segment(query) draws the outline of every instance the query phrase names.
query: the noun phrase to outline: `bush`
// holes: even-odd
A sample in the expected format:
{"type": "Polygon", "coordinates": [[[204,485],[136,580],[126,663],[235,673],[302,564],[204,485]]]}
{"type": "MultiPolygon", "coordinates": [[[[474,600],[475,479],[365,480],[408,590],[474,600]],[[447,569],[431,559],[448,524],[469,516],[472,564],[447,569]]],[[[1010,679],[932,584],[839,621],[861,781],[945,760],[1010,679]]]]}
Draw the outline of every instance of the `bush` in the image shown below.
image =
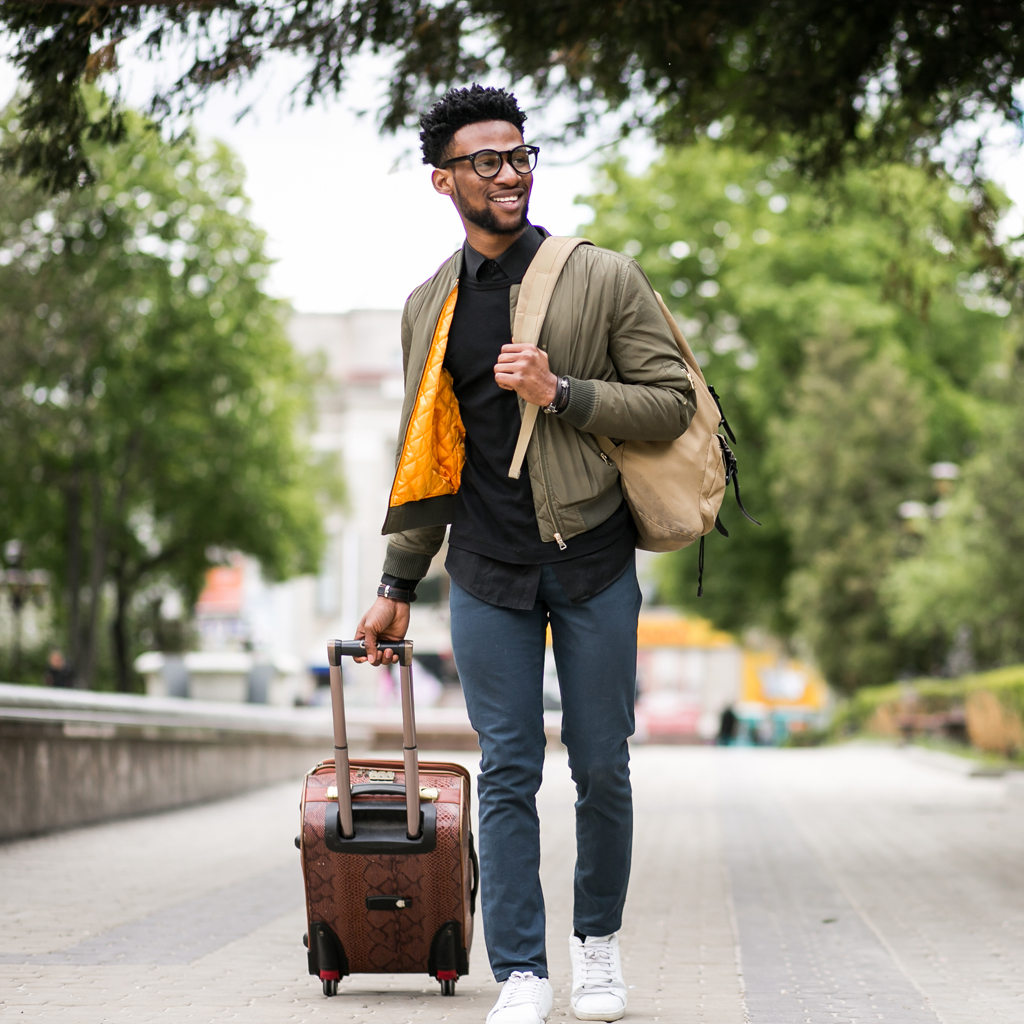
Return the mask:
{"type": "Polygon", "coordinates": [[[943,734],[953,738],[963,738],[980,750],[1010,758],[1020,758],[1024,753],[1024,664],[949,680],[924,679],[860,689],[836,712],[829,730],[833,739],[857,734],[909,737],[920,734],[943,734]]]}

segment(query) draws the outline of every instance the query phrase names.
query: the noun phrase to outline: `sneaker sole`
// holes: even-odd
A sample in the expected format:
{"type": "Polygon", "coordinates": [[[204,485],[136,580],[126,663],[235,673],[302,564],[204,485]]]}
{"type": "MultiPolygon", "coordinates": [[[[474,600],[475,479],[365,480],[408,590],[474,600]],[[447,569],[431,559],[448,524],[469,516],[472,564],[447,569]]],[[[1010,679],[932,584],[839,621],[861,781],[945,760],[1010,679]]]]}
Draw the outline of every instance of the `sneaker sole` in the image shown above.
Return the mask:
{"type": "Polygon", "coordinates": [[[624,1016],[625,1010],[624,1006],[616,1015],[600,1014],[590,1014],[579,1011],[574,1008],[572,1012],[578,1020],[589,1021],[597,1021],[612,1022],[620,1019],[624,1016]]]}

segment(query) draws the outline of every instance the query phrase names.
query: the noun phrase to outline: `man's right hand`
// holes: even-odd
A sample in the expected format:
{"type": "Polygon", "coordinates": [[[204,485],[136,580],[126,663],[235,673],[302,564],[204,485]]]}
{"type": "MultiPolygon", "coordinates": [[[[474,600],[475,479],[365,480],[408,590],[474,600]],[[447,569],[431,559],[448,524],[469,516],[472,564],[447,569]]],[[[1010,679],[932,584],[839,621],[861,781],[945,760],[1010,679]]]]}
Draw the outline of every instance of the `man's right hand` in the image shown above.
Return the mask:
{"type": "Polygon", "coordinates": [[[367,653],[366,658],[360,657],[352,659],[359,663],[367,661],[375,665],[397,662],[399,657],[392,652],[378,650],[376,641],[396,641],[404,639],[408,630],[410,614],[410,604],[379,596],[360,621],[356,630],[355,639],[364,639],[367,653]]]}

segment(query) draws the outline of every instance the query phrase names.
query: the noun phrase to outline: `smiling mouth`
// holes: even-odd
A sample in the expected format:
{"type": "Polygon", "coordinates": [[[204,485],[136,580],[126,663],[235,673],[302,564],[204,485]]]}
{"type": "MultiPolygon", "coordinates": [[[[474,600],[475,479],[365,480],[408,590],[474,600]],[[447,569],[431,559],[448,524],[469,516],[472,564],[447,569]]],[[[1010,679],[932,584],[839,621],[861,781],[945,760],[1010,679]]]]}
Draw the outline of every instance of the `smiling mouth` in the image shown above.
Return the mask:
{"type": "Polygon", "coordinates": [[[522,194],[515,195],[490,196],[488,200],[499,205],[510,207],[517,204],[522,198],[522,194]]]}

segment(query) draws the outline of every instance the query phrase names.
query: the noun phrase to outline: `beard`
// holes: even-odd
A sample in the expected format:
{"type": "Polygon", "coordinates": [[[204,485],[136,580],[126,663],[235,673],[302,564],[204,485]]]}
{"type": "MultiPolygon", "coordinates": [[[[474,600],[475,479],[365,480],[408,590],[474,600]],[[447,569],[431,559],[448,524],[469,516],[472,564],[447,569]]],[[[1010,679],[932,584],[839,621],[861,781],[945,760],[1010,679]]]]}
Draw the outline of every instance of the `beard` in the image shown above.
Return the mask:
{"type": "Polygon", "coordinates": [[[527,224],[527,220],[529,200],[529,193],[525,193],[525,199],[521,215],[515,223],[511,225],[500,224],[496,217],[496,212],[485,199],[484,209],[473,208],[460,191],[457,185],[453,181],[456,204],[461,215],[469,222],[489,233],[501,235],[519,233],[527,224]]]}

